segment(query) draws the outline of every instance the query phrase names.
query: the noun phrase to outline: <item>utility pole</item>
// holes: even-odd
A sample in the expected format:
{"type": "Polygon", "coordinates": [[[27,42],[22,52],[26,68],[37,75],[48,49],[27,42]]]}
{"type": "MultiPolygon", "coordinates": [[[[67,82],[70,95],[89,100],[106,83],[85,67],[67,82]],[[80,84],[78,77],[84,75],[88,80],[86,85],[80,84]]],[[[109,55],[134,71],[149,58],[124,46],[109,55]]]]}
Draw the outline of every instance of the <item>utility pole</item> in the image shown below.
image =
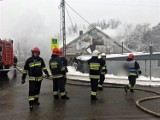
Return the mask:
{"type": "Polygon", "coordinates": [[[61,4],[62,14],[62,24],[61,22],[62,26],[63,38],[63,54],[65,58],[66,56],[66,33],[65,20],[65,0],[61,0],[61,4]]]}

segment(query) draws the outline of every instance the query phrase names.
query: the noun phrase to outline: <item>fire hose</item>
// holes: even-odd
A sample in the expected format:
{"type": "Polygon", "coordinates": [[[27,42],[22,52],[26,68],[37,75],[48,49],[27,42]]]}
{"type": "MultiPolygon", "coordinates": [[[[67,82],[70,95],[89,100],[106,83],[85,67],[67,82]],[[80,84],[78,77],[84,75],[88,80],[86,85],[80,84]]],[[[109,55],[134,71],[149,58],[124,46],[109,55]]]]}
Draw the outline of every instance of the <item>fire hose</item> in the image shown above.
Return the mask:
{"type": "MultiPolygon", "coordinates": [[[[153,93],[157,95],[155,96],[147,97],[139,99],[136,101],[136,106],[141,110],[147,113],[157,117],[160,117],[160,113],[156,112],[153,111],[142,106],[140,103],[152,100],[159,99],[160,99],[160,92],[155,91],[151,90],[138,88],[134,88],[134,90],[146,92],[153,93]]],[[[67,80],[67,84],[71,85],[80,86],[88,86],[90,85],[89,82],[83,82],[77,81],[79,82],[74,81],[73,83],[73,80],[67,80]]],[[[104,87],[111,88],[115,88],[124,89],[124,86],[122,86],[115,84],[105,84],[104,87]]],[[[48,78],[45,77],[47,76],[44,76],[42,77],[49,80],[53,80],[52,76],[48,78]]],[[[20,70],[17,66],[16,68],[19,72],[23,73],[22,70],[20,70]]]]}

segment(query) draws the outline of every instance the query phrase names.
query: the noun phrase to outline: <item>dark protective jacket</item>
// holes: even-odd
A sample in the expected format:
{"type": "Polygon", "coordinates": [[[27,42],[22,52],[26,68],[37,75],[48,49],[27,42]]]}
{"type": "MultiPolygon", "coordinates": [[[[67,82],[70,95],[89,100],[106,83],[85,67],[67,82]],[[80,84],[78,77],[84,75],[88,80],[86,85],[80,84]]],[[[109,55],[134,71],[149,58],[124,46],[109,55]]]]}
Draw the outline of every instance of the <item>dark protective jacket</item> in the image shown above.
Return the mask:
{"type": "Polygon", "coordinates": [[[100,58],[101,63],[105,64],[104,65],[103,67],[102,65],[101,74],[102,75],[103,75],[107,74],[108,70],[107,69],[106,61],[104,59],[100,58]]]}
{"type": "Polygon", "coordinates": [[[128,72],[128,76],[133,76],[138,77],[138,75],[142,74],[140,67],[138,62],[132,59],[127,58],[129,59],[126,60],[125,67],[125,68],[128,72]]]}
{"type": "Polygon", "coordinates": [[[62,61],[64,68],[65,66],[65,71],[68,72],[68,67],[67,69],[68,63],[68,62],[66,58],[64,57],[60,57],[60,58],[62,61]]]}
{"type": "Polygon", "coordinates": [[[49,63],[50,69],[53,76],[53,78],[60,78],[64,77],[64,76],[66,73],[65,68],[62,62],[61,58],[55,55],[52,55],[50,60],[49,63]]]}
{"type": "Polygon", "coordinates": [[[36,81],[40,81],[42,80],[43,70],[44,72],[47,76],[49,76],[48,72],[45,66],[44,60],[40,57],[39,56],[35,57],[33,56],[29,58],[28,58],[24,66],[24,69],[22,79],[25,79],[27,74],[29,75],[29,80],[31,81],[38,80],[36,81]]]}
{"type": "Polygon", "coordinates": [[[89,71],[89,77],[92,79],[100,79],[101,72],[102,68],[105,64],[106,63],[102,61],[97,57],[92,57],[89,61],[88,59],[89,71]]]}

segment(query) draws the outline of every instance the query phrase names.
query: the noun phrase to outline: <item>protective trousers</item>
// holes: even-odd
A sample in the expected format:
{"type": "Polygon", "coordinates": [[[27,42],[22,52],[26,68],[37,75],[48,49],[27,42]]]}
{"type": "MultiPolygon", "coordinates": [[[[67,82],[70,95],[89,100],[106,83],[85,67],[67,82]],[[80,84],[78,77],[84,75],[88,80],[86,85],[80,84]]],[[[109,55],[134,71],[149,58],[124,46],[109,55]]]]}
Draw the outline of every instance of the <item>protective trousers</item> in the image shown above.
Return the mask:
{"type": "Polygon", "coordinates": [[[39,98],[40,90],[41,86],[41,82],[43,81],[29,81],[29,105],[32,106],[33,106],[35,102],[38,102],[39,98]]]}

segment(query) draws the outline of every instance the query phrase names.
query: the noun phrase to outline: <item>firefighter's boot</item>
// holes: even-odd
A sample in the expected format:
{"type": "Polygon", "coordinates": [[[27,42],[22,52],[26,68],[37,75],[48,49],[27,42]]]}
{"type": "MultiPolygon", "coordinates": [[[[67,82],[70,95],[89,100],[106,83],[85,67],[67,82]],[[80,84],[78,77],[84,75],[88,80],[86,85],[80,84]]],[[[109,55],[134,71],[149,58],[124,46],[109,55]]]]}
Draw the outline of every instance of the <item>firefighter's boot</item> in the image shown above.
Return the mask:
{"type": "Polygon", "coordinates": [[[60,98],[59,97],[58,95],[54,95],[54,98],[55,100],[60,98]]]}
{"type": "Polygon", "coordinates": [[[128,92],[129,86],[125,86],[124,88],[126,93],[128,92]]]}
{"type": "Polygon", "coordinates": [[[66,95],[64,95],[60,97],[62,98],[60,99],[68,99],[70,98],[66,95]]]}
{"type": "Polygon", "coordinates": [[[97,99],[97,97],[95,95],[91,95],[91,100],[96,101],[97,99]]]}
{"type": "Polygon", "coordinates": [[[132,92],[135,92],[133,88],[132,89],[131,87],[130,92],[134,93],[132,92]]]}
{"type": "Polygon", "coordinates": [[[99,84],[98,86],[98,90],[101,91],[103,91],[103,86],[99,84]]]}

